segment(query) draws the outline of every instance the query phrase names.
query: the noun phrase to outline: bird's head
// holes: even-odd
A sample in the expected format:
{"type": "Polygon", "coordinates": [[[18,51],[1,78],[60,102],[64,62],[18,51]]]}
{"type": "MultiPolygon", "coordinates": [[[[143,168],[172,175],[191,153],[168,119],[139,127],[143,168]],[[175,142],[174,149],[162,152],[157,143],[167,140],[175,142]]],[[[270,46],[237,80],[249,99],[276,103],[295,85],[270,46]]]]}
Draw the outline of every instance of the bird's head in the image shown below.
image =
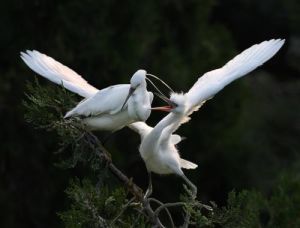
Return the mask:
{"type": "Polygon", "coordinates": [[[187,98],[185,94],[181,93],[172,93],[170,97],[171,112],[178,113],[185,113],[187,108],[187,98]]]}
{"type": "Polygon", "coordinates": [[[137,88],[141,86],[146,84],[146,71],[144,70],[139,70],[134,73],[135,74],[131,77],[130,84],[130,88],[127,96],[123,104],[121,109],[123,109],[128,100],[137,88]]]}
{"type": "Polygon", "coordinates": [[[171,112],[179,114],[184,114],[187,110],[187,98],[185,94],[181,93],[171,93],[170,99],[161,96],[161,98],[167,102],[169,106],[165,106],[152,108],[152,110],[157,110],[171,112]]]}
{"type": "Polygon", "coordinates": [[[146,82],[145,79],[146,81],[146,71],[141,69],[141,70],[136,71],[132,77],[131,76],[130,84],[130,88],[135,89],[146,82]]]}

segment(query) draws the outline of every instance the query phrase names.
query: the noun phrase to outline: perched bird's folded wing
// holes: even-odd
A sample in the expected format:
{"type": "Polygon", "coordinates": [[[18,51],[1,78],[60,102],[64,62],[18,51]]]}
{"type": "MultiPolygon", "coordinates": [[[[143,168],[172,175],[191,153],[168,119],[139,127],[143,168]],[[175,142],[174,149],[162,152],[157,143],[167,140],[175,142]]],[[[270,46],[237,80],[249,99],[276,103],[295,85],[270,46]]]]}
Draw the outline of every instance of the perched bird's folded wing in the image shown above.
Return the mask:
{"type": "MultiPolygon", "coordinates": [[[[91,117],[106,114],[114,114],[120,111],[127,95],[129,90],[130,84],[121,84],[120,85],[116,85],[108,87],[99,91],[93,96],[80,102],[77,106],[68,112],[64,117],[67,118],[73,116],[91,117]]],[[[127,108],[127,104],[123,107],[127,108]]]]}
{"type": "Polygon", "coordinates": [[[262,42],[262,43],[254,45],[241,53],[234,58],[221,68],[206,73],[201,77],[198,80],[188,92],[187,94],[190,106],[190,111],[195,111],[199,105],[200,105],[205,101],[211,98],[228,84],[250,72],[267,61],[276,54],[283,45],[286,40],[276,39],[271,40],[262,42]]]}
{"type": "Polygon", "coordinates": [[[65,87],[65,88],[86,98],[90,97],[97,93],[99,90],[91,85],[78,74],[74,71],[66,66],[65,66],[52,58],[35,50],[31,51],[27,50],[26,53],[21,51],[21,58],[32,70],[51,81],[57,84],[60,84],[65,87]]]}

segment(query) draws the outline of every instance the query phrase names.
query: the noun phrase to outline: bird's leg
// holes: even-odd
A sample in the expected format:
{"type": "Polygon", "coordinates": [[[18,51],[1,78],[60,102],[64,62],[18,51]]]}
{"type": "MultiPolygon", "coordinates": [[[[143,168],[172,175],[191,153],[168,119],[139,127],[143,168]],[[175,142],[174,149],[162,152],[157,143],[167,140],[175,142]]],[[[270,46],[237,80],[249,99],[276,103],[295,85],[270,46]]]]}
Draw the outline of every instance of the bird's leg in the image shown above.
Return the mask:
{"type": "MultiPolygon", "coordinates": [[[[190,186],[191,190],[191,196],[193,201],[195,201],[197,194],[197,188],[183,173],[181,176],[186,183],[190,186]]],[[[184,228],[188,228],[188,224],[190,223],[190,219],[191,215],[189,212],[186,212],[186,215],[184,220],[184,224],[181,226],[184,228]]],[[[190,194],[189,190],[188,193],[190,194]]]]}
{"type": "Polygon", "coordinates": [[[192,199],[196,199],[197,193],[197,188],[183,173],[181,176],[186,183],[190,186],[192,194],[191,195],[192,199]]]}
{"type": "MultiPolygon", "coordinates": [[[[187,184],[191,187],[192,191],[192,195],[191,195],[193,200],[195,200],[197,195],[197,188],[184,174],[181,176],[187,184]]],[[[199,205],[203,208],[204,208],[209,211],[213,211],[213,208],[211,206],[200,203],[197,204],[199,205]]]]}
{"type": "Polygon", "coordinates": [[[148,178],[149,180],[148,187],[144,196],[144,199],[147,199],[152,193],[153,188],[152,187],[152,178],[151,173],[152,172],[148,171],[148,178]]]}

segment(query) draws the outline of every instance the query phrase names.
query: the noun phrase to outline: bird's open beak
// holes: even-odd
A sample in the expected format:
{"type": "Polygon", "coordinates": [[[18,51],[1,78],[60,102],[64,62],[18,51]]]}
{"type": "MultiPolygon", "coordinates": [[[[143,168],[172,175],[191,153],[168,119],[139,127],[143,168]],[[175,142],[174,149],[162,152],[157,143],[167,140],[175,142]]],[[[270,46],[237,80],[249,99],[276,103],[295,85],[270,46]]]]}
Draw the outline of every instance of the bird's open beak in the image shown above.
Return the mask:
{"type": "Polygon", "coordinates": [[[166,97],[156,93],[157,97],[158,96],[168,104],[167,106],[164,106],[151,108],[151,110],[162,111],[169,112],[175,107],[172,101],[166,97]]]}
{"type": "Polygon", "coordinates": [[[131,96],[135,90],[135,88],[130,87],[128,94],[122,106],[121,110],[123,110],[123,109],[126,104],[128,100],[131,96]]]}
{"type": "Polygon", "coordinates": [[[170,112],[173,108],[172,106],[160,106],[162,107],[157,107],[151,108],[151,110],[160,111],[170,112]]]}

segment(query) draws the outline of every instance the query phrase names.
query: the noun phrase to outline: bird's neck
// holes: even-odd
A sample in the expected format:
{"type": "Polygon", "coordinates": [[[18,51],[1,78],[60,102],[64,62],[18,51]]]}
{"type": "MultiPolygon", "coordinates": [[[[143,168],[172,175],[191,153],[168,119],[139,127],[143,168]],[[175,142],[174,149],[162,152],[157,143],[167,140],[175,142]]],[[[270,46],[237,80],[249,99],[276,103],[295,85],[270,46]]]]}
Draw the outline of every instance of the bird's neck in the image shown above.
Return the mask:
{"type": "Polygon", "coordinates": [[[130,105],[128,106],[130,110],[129,111],[133,118],[140,121],[145,121],[148,117],[150,114],[150,106],[149,102],[147,102],[148,97],[147,94],[146,85],[140,85],[136,90],[132,96],[131,100],[130,101],[130,105]],[[149,107],[146,106],[148,105],[149,107]]]}
{"type": "Polygon", "coordinates": [[[150,134],[151,134],[153,138],[156,138],[153,140],[157,140],[159,139],[161,135],[163,130],[167,127],[171,125],[173,126],[176,123],[181,120],[182,116],[181,114],[170,113],[165,117],[155,126],[150,134]]]}

